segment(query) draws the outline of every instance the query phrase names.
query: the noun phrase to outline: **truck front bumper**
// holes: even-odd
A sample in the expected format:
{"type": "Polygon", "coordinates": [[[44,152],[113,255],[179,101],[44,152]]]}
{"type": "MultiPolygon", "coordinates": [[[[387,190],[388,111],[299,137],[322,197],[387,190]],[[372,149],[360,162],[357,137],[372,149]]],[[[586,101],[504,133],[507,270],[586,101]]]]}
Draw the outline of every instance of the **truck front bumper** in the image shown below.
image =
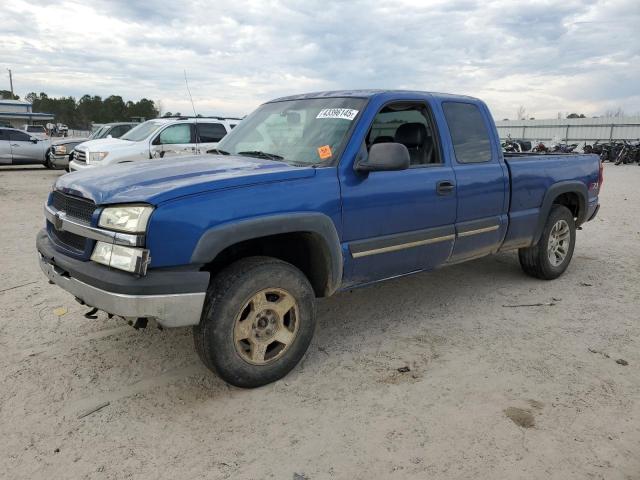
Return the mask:
{"type": "Polygon", "coordinates": [[[145,277],[138,277],[103,266],[90,261],[82,261],[71,258],[55,250],[44,229],[38,234],[37,241],[40,267],[49,280],[64,289],[86,305],[126,319],[149,318],[154,319],[165,328],[195,325],[199,324],[209,279],[209,273],[196,270],[170,269],[149,270],[145,277]]]}
{"type": "Polygon", "coordinates": [[[52,165],[57,168],[68,168],[69,164],[69,156],[68,154],[62,155],[57,155],[53,153],[49,153],[49,160],[52,165]]]}
{"type": "Polygon", "coordinates": [[[69,164],[69,168],[70,172],[82,170],[89,168],[92,168],[96,165],[91,165],[84,162],[79,162],[76,160],[72,160],[69,164]]]}

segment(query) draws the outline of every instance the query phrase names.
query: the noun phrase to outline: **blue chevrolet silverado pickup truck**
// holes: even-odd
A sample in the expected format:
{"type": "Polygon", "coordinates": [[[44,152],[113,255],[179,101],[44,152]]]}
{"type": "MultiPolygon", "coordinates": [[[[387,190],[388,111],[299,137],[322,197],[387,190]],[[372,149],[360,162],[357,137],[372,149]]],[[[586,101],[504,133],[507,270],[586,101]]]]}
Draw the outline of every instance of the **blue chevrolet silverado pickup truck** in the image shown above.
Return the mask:
{"type": "Polygon", "coordinates": [[[491,114],[484,103],[472,97],[409,91],[336,91],[291,96],[266,103],[246,118],[207,155],[146,161],[62,175],[54,185],[45,206],[46,226],[37,236],[40,265],[49,280],[71,293],[80,303],[141,325],[151,318],[162,327],[192,326],[196,350],[205,365],[231,384],[244,387],[259,386],[283,377],[302,359],[315,328],[315,298],[388,279],[470,260],[500,251],[517,249],[523,272],[541,279],[554,279],[564,272],[572,258],[577,227],[596,216],[603,172],[597,155],[503,154],[491,114]]]}

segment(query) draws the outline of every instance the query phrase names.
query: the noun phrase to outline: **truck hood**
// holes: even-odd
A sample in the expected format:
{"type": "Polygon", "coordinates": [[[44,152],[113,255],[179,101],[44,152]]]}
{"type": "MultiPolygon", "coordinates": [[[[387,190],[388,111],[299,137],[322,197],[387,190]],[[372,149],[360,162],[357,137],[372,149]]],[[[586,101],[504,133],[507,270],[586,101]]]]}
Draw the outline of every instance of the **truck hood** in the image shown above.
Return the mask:
{"type": "Polygon", "coordinates": [[[52,146],[69,145],[77,145],[86,141],[88,139],[84,138],[63,138],[65,139],[61,139],[53,141],[52,142],[52,146]]]}
{"type": "Polygon", "coordinates": [[[87,150],[91,152],[107,151],[110,152],[116,151],[121,149],[130,148],[135,142],[128,141],[115,138],[105,138],[103,139],[91,140],[83,142],[83,150],[87,150]]]}
{"type": "Polygon", "coordinates": [[[98,205],[104,204],[141,202],[155,205],[178,197],[223,189],[311,177],[315,175],[315,169],[310,167],[294,167],[282,162],[239,156],[207,155],[203,156],[191,156],[135,162],[87,169],[64,175],[57,180],[55,188],[66,193],[91,199],[98,205]]]}

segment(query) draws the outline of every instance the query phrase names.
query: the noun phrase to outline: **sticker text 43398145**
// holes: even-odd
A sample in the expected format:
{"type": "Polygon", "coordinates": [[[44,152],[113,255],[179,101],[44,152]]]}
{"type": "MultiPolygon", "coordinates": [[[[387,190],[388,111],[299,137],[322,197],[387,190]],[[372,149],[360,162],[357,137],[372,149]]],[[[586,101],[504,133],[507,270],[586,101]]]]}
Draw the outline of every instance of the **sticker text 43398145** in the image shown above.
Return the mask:
{"type": "Polygon", "coordinates": [[[359,111],[354,109],[336,108],[331,109],[323,109],[317,114],[316,119],[343,119],[351,121],[355,118],[359,111]]]}

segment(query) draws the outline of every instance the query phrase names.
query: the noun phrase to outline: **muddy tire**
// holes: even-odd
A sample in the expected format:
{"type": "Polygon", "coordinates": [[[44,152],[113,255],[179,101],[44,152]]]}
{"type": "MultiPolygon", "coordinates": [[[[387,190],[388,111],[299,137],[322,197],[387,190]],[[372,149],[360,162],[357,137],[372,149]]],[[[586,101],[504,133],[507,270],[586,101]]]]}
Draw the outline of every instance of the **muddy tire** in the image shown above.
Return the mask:
{"type": "Polygon", "coordinates": [[[311,341],[315,328],[315,299],[314,292],[306,276],[293,265],[271,257],[250,257],[236,262],[220,272],[210,283],[200,324],[193,328],[195,348],[203,363],[227,382],[235,386],[249,388],[261,386],[277,380],[289,373],[303,357],[311,341]]]}
{"type": "Polygon", "coordinates": [[[576,239],[576,231],[574,217],[569,209],[561,205],[554,205],[552,208],[538,243],[531,247],[519,249],[519,259],[521,267],[526,274],[541,279],[550,280],[558,277],[567,269],[572,257],[576,239]]]}

